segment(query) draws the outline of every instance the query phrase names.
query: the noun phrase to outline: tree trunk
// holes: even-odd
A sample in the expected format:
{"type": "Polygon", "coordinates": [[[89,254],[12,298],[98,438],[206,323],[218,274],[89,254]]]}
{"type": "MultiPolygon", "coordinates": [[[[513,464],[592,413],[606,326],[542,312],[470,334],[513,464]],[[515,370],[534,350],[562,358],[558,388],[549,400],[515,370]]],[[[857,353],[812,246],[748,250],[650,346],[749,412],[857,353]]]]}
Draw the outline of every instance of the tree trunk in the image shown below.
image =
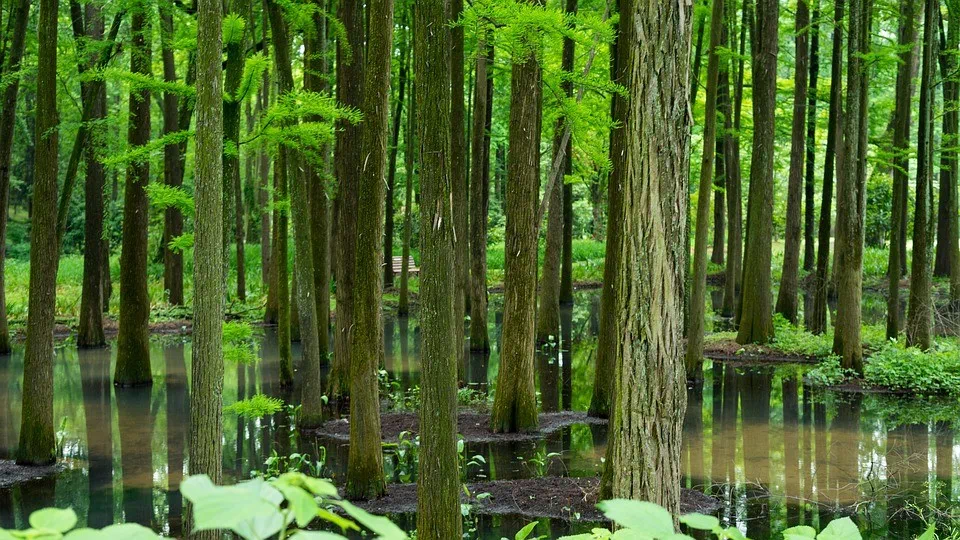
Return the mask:
{"type": "MultiPolygon", "coordinates": [[[[417,536],[425,540],[461,539],[462,531],[459,497],[460,489],[457,450],[457,367],[450,360],[457,357],[457,341],[452,334],[458,332],[463,335],[462,320],[456,317],[455,307],[460,275],[455,272],[456,248],[455,216],[449,203],[462,179],[454,177],[450,166],[451,128],[449,81],[447,54],[448,34],[445,30],[447,19],[445,0],[418,1],[416,12],[416,97],[421,107],[417,124],[420,146],[422,212],[420,218],[423,237],[420,320],[422,330],[422,405],[420,409],[421,440],[418,479],[417,536]]],[[[379,456],[379,428],[376,450],[379,456]]]]}
{"type": "Polygon", "coordinates": [[[773,338],[771,268],[773,192],[773,170],[776,94],[776,67],[778,52],[778,25],[779,3],[775,0],[758,0],[756,4],[756,31],[750,33],[754,37],[753,52],[753,89],[754,133],[748,204],[746,250],[743,266],[743,289],[739,302],[739,327],[737,342],[742,344],[754,342],[765,343],[773,338]]]}
{"type": "Polygon", "coordinates": [[[600,497],[641,499],[659,504],[675,515],[679,514],[682,422],[687,404],[682,358],[683,278],[687,255],[683,252],[689,152],[689,94],[687,74],[690,27],[684,22],[685,6],[679,1],[652,3],[621,0],[621,12],[637,24],[622,25],[621,44],[632,50],[629,65],[629,109],[626,115],[626,167],[621,211],[610,219],[622,221],[623,228],[617,246],[623,256],[615,278],[616,322],[623,339],[618,342],[614,378],[617,389],[600,497]]]}
{"type": "Polygon", "coordinates": [[[937,0],[925,0],[925,6],[920,93],[920,104],[918,116],[916,199],[914,216],[913,247],[908,316],[906,332],[908,345],[927,350],[931,344],[933,307],[931,290],[932,284],[932,265],[930,260],[934,222],[932,203],[933,147],[932,110],[934,106],[933,86],[936,67],[934,59],[936,54],[935,27],[935,10],[940,8],[937,0]]]}
{"type": "Polygon", "coordinates": [[[836,355],[840,356],[843,367],[862,374],[861,311],[863,235],[864,228],[865,148],[861,148],[861,134],[866,131],[865,114],[866,97],[863,92],[868,71],[861,55],[869,50],[868,35],[868,0],[851,0],[848,20],[849,36],[846,99],[846,111],[843,124],[842,167],[838,172],[837,195],[837,235],[836,242],[837,264],[835,273],[837,282],[838,303],[835,328],[833,350],[836,355]]]}
{"type": "MultiPolygon", "coordinates": [[[[451,27],[449,58],[451,67],[450,160],[450,175],[453,183],[452,198],[454,227],[455,231],[454,242],[455,270],[457,274],[457,286],[454,299],[454,331],[459,378],[463,381],[466,348],[465,343],[464,320],[467,314],[470,283],[468,216],[467,148],[465,131],[464,52],[464,27],[458,24],[451,27]]],[[[464,4],[463,0],[449,0],[450,18],[455,21],[460,19],[464,4]]]]}
{"type": "MultiPolygon", "coordinates": [[[[329,392],[333,397],[348,396],[351,386],[351,329],[353,325],[354,293],[357,240],[357,221],[359,180],[363,167],[360,143],[363,133],[363,124],[353,124],[342,122],[336,134],[335,163],[335,173],[339,188],[337,198],[334,203],[334,218],[337,224],[336,289],[336,319],[335,348],[332,370],[329,377],[329,392]]],[[[342,0],[339,4],[339,19],[344,28],[337,45],[337,98],[340,104],[360,109],[363,101],[364,81],[364,37],[363,2],[356,0],[342,0]]]]}
{"type": "MultiPolygon", "coordinates": [[[[404,36],[400,43],[399,59],[401,59],[397,82],[397,99],[392,120],[392,130],[387,182],[384,245],[383,251],[384,281],[384,288],[390,288],[394,286],[393,255],[395,182],[401,129],[409,58],[408,49],[409,45],[404,31],[404,36]]],[[[406,28],[406,12],[405,10],[400,23],[401,28],[406,28]]]]}
{"type": "MultiPolygon", "coordinates": [[[[104,213],[103,191],[105,182],[105,172],[96,149],[102,147],[104,136],[101,130],[93,129],[91,135],[95,144],[87,145],[86,154],[84,249],[84,266],[77,343],[79,347],[102,347],[106,344],[102,320],[103,308],[103,272],[109,272],[109,261],[104,259],[102,252],[104,213]]],[[[84,6],[86,33],[90,40],[99,41],[103,40],[104,24],[100,5],[89,3],[84,6]]],[[[106,84],[101,81],[92,81],[85,84],[90,87],[89,96],[94,102],[91,117],[97,120],[103,119],[106,115],[106,84]]],[[[82,94],[87,95],[85,87],[82,94]]]]}
{"type": "Polygon", "coordinates": [[[818,98],[819,54],[820,0],[813,0],[813,13],[810,25],[810,47],[809,78],[806,132],[806,157],[804,201],[805,205],[804,220],[804,247],[803,270],[807,272],[811,271],[815,265],[815,246],[814,241],[815,219],[815,175],[817,114],[816,110],[818,98]]]}
{"type": "Polygon", "coordinates": [[[489,99],[492,95],[493,79],[493,70],[488,68],[488,62],[493,53],[493,47],[487,43],[490,33],[489,29],[483,27],[478,35],[477,41],[475,86],[473,103],[472,158],[470,186],[470,196],[471,272],[470,351],[485,352],[490,350],[487,321],[486,253],[490,182],[489,175],[489,153],[490,147],[488,110],[491,110],[489,99]]]}
{"type": "MultiPolygon", "coordinates": [[[[563,235],[559,301],[561,305],[573,305],[572,249],[573,229],[573,185],[563,181],[563,235]]],[[[569,37],[564,37],[561,69],[572,76],[575,60],[575,41],[569,37]]],[[[567,143],[564,155],[564,176],[570,175],[573,171],[572,136],[567,143]]],[[[578,8],[578,0],[566,0],[565,11],[571,16],[576,16],[578,8]]],[[[562,86],[565,95],[569,100],[573,95],[573,78],[562,81],[562,86]]]]}
{"type": "MultiPolygon", "coordinates": [[[[270,276],[272,267],[271,252],[271,214],[268,210],[270,200],[269,189],[270,155],[263,149],[259,149],[258,156],[257,173],[258,177],[257,186],[257,198],[260,216],[260,240],[262,289],[267,295],[267,309],[269,313],[271,301],[271,292],[276,293],[272,289],[270,276]]],[[[257,115],[262,121],[269,103],[270,80],[268,71],[265,71],[259,92],[257,96],[257,115]]],[[[271,322],[270,317],[265,317],[265,322],[271,322]]]]}
{"type": "MultiPolygon", "coordinates": [[[[245,301],[245,282],[242,246],[242,229],[243,217],[242,198],[240,192],[240,155],[239,151],[241,112],[241,102],[235,97],[243,74],[245,55],[246,25],[243,31],[231,34],[231,40],[224,44],[226,54],[224,86],[224,119],[223,124],[225,141],[223,163],[224,183],[223,212],[224,224],[224,254],[225,276],[229,276],[229,252],[231,241],[231,228],[237,249],[237,297],[241,302],[245,301]],[[231,223],[231,217],[235,217],[234,223],[231,223]]],[[[246,0],[239,0],[230,3],[228,13],[246,17],[246,0]]]]}
{"type": "MultiPolygon", "coordinates": [[[[942,69],[945,97],[948,80],[950,91],[944,113],[944,133],[941,154],[942,161],[949,163],[948,167],[941,166],[942,172],[949,168],[951,179],[948,193],[944,194],[943,180],[941,180],[941,199],[949,196],[949,204],[940,212],[947,216],[946,236],[948,241],[950,289],[949,294],[951,310],[960,308],[960,224],[957,219],[960,212],[960,200],[957,193],[958,186],[960,155],[956,147],[960,130],[960,114],[957,109],[960,102],[960,84],[954,75],[957,65],[956,52],[960,46],[960,7],[953,3],[948,3],[949,32],[946,42],[947,54],[941,54],[940,58],[947,61],[946,69],[942,69]]],[[[938,234],[938,238],[945,238],[938,234]]]]}
{"type": "Polygon", "coordinates": [[[827,327],[828,296],[829,290],[830,241],[832,226],[832,204],[834,177],[834,167],[837,160],[836,150],[842,119],[842,52],[844,0],[836,0],[834,4],[834,26],[831,65],[831,83],[827,138],[825,151],[824,172],[818,234],[818,243],[817,264],[814,283],[814,302],[813,311],[810,316],[806,317],[805,324],[812,333],[821,334],[825,332],[827,327]]]}
{"type": "MultiPolygon", "coordinates": [[[[724,127],[726,141],[724,145],[725,152],[726,184],[728,233],[727,260],[725,271],[724,290],[721,314],[726,317],[734,317],[736,313],[737,298],[742,276],[743,235],[742,218],[742,186],[740,144],[740,134],[747,34],[750,29],[751,12],[749,3],[745,0],[742,10],[742,17],[739,33],[739,57],[736,61],[736,80],[736,85],[733,89],[733,98],[732,111],[730,104],[730,74],[726,75],[729,83],[720,85],[718,100],[725,118],[724,127]]],[[[731,28],[735,17],[735,11],[731,2],[728,12],[731,28]]],[[[725,76],[724,70],[721,70],[721,77],[725,76]]]]}
{"type": "MultiPolygon", "coordinates": [[[[7,354],[11,352],[11,346],[7,315],[5,293],[5,261],[6,235],[9,201],[12,147],[16,116],[17,101],[20,79],[14,77],[3,90],[2,112],[0,112],[0,354],[7,354]]],[[[30,4],[29,0],[18,0],[8,18],[8,25],[12,25],[13,30],[2,73],[5,76],[19,71],[25,43],[30,4]]]]}
{"type": "Polygon", "coordinates": [[[902,232],[899,225],[906,210],[906,202],[903,196],[909,173],[910,129],[912,109],[912,99],[914,63],[913,44],[917,40],[916,23],[916,8],[914,0],[901,0],[900,11],[902,15],[899,31],[900,50],[896,84],[893,143],[893,161],[892,174],[893,178],[889,257],[888,262],[888,277],[886,332],[887,339],[893,339],[898,336],[900,327],[900,277],[899,264],[902,257],[900,236],[902,232]]]}
{"type": "MultiPolygon", "coordinates": [[[[150,180],[149,160],[141,163],[132,162],[128,165],[124,193],[123,227],[120,261],[120,307],[114,384],[119,386],[152,385],[149,350],[149,329],[150,299],[147,284],[147,259],[149,208],[146,187],[150,180]]],[[[147,13],[139,9],[132,12],[131,33],[131,72],[149,77],[151,73],[151,28],[147,13]]],[[[130,92],[129,111],[128,144],[132,148],[148,144],[150,139],[150,89],[135,90],[130,92]]]]}
{"type": "MultiPolygon", "coordinates": [[[[944,108],[943,112],[941,161],[936,232],[936,247],[934,263],[934,275],[940,277],[949,277],[954,264],[953,256],[960,242],[957,236],[957,189],[955,157],[956,151],[950,149],[955,146],[957,134],[957,113],[956,106],[958,87],[954,71],[956,67],[957,30],[953,25],[949,25],[950,35],[944,35],[939,3],[937,9],[937,24],[941,37],[940,44],[942,48],[937,56],[941,70],[944,108]]],[[[948,10],[952,3],[947,2],[948,10]]]]}
{"type": "MultiPolygon", "coordinates": [[[[506,187],[505,274],[504,312],[500,370],[491,419],[491,429],[495,432],[528,432],[536,430],[538,423],[533,367],[535,347],[536,291],[538,255],[536,220],[539,202],[539,147],[541,127],[542,74],[535,51],[524,51],[523,56],[513,58],[511,82],[511,98],[507,171],[510,182],[506,187]]],[[[530,0],[536,6],[540,0],[530,0]]],[[[528,48],[536,46],[528,41],[528,48]]]]}
{"type": "MultiPolygon", "coordinates": [[[[222,3],[210,0],[198,0],[197,102],[197,119],[195,165],[196,177],[194,271],[194,316],[190,395],[189,474],[207,474],[215,484],[222,480],[222,400],[224,369],[222,331],[224,313],[223,220],[223,143],[222,32],[222,3]]],[[[219,531],[206,531],[192,536],[196,538],[212,539],[221,537],[219,531]]],[[[185,513],[188,517],[184,530],[192,530],[189,517],[191,511],[188,506],[185,513]]]]}
{"type": "Polygon", "coordinates": [[[787,200],[786,233],[782,274],[776,305],[776,312],[782,315],[790,322],[796,324],[798,320],[798,307],[797,303],[799,283],[802,206],[806,133],[808,68],[809,8],[807,0],[798,0],[795,20],[795,57],[794,100],[791,141],[790,163],[787,200]]]}
{"type": "Polygon", "coordinates": [[[30,282],[26,347],[23,364],[24,369],[21,420],[16,462],[20,465],[39,465],[52,463],[56,460],[54,428],[54,351],[52,335],[55,322],[56,294],[56,279],[59,255],[57,236],[58,120],[57,107],[57,24],[58,0],[42,0],[39,5],[37,51],[36,155],[33,199],[36,210],[31,220],[30,282]]]}
{"type": "Polygon", "coordinates": [[[702,379],[703,344],[705,324],[705,306],[707,259],[707,239],[709,224],[710,204],[713,187],[713,169],[716,146],[717,88],[719,77],[719,56],[717,48],[722,46],[724,17],[724,9],[723,0],[713,0],[712,5],[708,59],[702,161],[701,159],[697,207],[692,290],[688,306],[687,341],[685,360],[686,377],[695,381],[702,379]]]}
{"type": "MultiPolygon", "coordinates": [[[[183,217],[180,209],[172,206],[164,210],[163,254],[164,268],[164,288],[167,292],[170,304],[179,306],[184,304],[183,276],[183,254],[178,250],[171,249],[168,244],[183,233],[183,217]]],[[[164,82],[177,83],[176,68],[173,44],[174,37],[173,7],[160,5],[161,34],[161,48],[164,82]]],[[[183,176],[180,147],[179,143],[171,143],[164,146],[164,183],[168,186],[179,188],[182,184],[183,176]]],[[[177,94],[170,92],[163,92],[163,135],[179,131],[179,100],[177,94]]]]}
{"type": "Polygon", "coordinates": [[[713,187],[715,194],[713,198],[713,229],[711,255],[710,262],[718,265],[724,263],[724,257],[726,226],[725,204],[724,195],[726,188],[726,180],[727,176],[725,164],[725,152],[724,148],[725,138],[721,136],[716,139],[715,150],[713,187]]]}
{"type": "Polygon", "coordinates": [[[367,8],[371,11],[363,94],[362,173],[360,177],[358,215],[365,216],[357,224],[356,271],[353,322],[351,333],[350,439],[347,478],[347,496],[354,499],[375,499],[385,494],[380,427],[380,409],[377,372],[384,358],[382,315],[382,275],[379,266],[383,260],[384,182],[387,155],[391,70],[394,0],[373,0],[367,8]]]}
{"type": "MultiPolygon", "coordinates": [[[[416,117],[416,101],[413,90],[413,79],[408,82],[410,88],[409,102],[405,140],[405,196],[403,225],[401,277],[398,310],[398,315],[405,318],[409,313],[409,279],[411,258],[410,253],[412,229],[413,180],[415,175],[414,168],[414,157],[416,150],[416,143],[414,125],[416,117]]],[[[410,36],[411,42],[415,41],[415,25],[411,27],[410,36]]],[[[410,5],[411,19],[414,19],[415,5],[410,5]]],[[[416,61],[414,56],[412,63],[416,61]]]]}

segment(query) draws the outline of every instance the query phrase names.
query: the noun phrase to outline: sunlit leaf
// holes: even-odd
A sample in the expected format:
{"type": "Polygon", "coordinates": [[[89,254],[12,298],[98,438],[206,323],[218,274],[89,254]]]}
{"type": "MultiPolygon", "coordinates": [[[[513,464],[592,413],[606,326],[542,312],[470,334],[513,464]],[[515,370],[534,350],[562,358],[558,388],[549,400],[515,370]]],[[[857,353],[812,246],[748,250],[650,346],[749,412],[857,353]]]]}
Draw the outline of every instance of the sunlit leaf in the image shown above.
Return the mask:
{"type": "Polygon", "coordinates": [[[651,502],[620,499],[614,499],[599,503],[598,506],[606,517],[623,527],[637,531],[644,531],[655,537],[669,535],[675,533],[673,519],[667,510],[651,502]]]}
{"type": "Polygon", "coordinates": [[[53,508],[45,508],[31,513],[29,517],[29,522],[30,526],[36,529],[41,529],[65,533],[77,525],[77,517],[72,508],[63,509],[53,508]]]}

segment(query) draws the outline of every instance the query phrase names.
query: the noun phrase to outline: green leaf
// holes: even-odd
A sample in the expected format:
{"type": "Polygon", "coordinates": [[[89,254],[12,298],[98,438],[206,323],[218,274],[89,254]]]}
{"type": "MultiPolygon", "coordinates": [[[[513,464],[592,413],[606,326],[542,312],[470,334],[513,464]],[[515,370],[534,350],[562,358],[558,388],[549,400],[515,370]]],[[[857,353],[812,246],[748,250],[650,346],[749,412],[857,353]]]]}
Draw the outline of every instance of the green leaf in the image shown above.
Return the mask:
{"type": "Polygon", "coordinates": [[[667,510],[651,502],[620,499],[613,499],[597,504],[605,516],[621,526],[638,531],[643,531],[654,537],[666,536],[675,533],[673,519],[667,510]]]}
{"type": "Polygon", "coordinates": [[[712,531],[716,529],[720,526],[719,520],[713,516],[696,513],[692,513],[680,517],[679,521],[684,524],[693,529],[699,530],[712,531]]]}
{"type": "Polygon", "coordinates": [[[16,540],[15,537],[10,534],[10,533],[3,529],[0,529],[0,540],[16,540]]]}
{"type": "Polygon", "coordinates": [[[356,523],[328,510],[320,507],[317,512],[317,517],[323,520],[333,524],[341,528],[342,532],[346,532],[348,529],[359,531],[360,527],[356,523]]]}
{"type": "Polygon", "coordinates": [[[537,526],[540,522],[536,521],[529,523],[525,526],[519,531],[515,535],[514,540],[526,540],[528,537],[537,526]]]}
{"type": "Polygon", "coordinates": [[[848,516],[843,518],[837,519],[830,522],[817,536],[817,540],[863,540],[858,528],[848,516]]]}
{"type": "Polygon", "coordinates": [[[748,540],[747,538],[738,528],[731,526],[724,529],[722,538],[726,538],[730,540],[748,540]]]}
{"type": "Polygon", "coordinates": [[[375,533],[383,540],[408,540],[407,534],[387,518],[373,515],[345,501],[337,501],[334,503],[340,506],[355,520],[375,533]]]}
{"type": "Polygon", "coordinates": [[[86,528],[73,530],[65,536],[65,540],[153,540],[161,538],[148,528],[138,524],[130,523],[120,524],[112,525],[100,530],[86,528]]]}
{"type": "Polygon", "coordinates": [[[297,525],[301,528],[305,527],[316,517],[319,507],[313,496],[300,487],[283,483],[279,483],[275,486],[282,492],[288,503],[289,508],[293,510],[297,525]]]}
{"type": "Polygon", "coordinates": [[[46,508],[33,512],[29,517],[29,522],[30,526],[36,529],[42,529],[61,533],[65,533],[77,525],[77,517],[72,508],[63,509],[53,508],[46,508]]]}
{"type": "Polygon", "coordinates": [[[181,492],[193,505],[194,526],[196,530],[229,529],[246,538],[266,538],[280,531],[285,524],[279,508],[284,496],[259,478],[233,486],[222,487],[215,486],[205,474],[188,477],[181,485],[181,492]]]}
{"type": "Polygon", "coordinates": [[[917,540],[935,540],[936,536],[936,530],[935,525],[931,524],[926,530],[923,534],[918,537],[917,536],[917,540]]]}
{"type": "Polygon", "coordinates": [[[784,540],[791,540],[814,539],[817,535],[816,531],[813,527],[802,525],[789,528],[783,531],[784,540]]]}
{"type": "Polygon", "coordinates": [[[290,537],[290,540],[334,540],[345,539],[346,537],[334,533],[319,531],[297,531],[294,535],[290,537]]]}

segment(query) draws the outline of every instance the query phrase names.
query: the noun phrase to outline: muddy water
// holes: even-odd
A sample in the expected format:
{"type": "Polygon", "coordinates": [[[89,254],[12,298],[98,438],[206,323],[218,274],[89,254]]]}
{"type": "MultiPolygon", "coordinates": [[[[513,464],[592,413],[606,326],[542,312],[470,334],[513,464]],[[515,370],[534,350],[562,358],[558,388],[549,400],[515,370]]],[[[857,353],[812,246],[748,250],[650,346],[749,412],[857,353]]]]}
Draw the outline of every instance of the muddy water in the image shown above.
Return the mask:
{"type": "MultiPolygon", "coordinates": [[[[716,365],[708,367],[703,387],[689,389],[683,457],[684,486],[716,496],[722,503],[719,516],[757,539],[770,537],[787,526],[804,523],[821,525],[839,515],[854,515],[872,538],[902,537],[923,527],[915,508],[943,517],[960,501],[960,448],[953,430],[960,408],[951,403],[832,393],[804,386],[801,367],[751,368],[716,365]]],[[[23,527],[30,510],[45,506],[73,506],[83,523],[97,527],[120,521],[140,522],[168,535],[180,536],[182,502],[177,488],[186,468],[191,348],[188,340],[167,338],[155,340],[150,352],[155,384],[148,388],[118,389],[109,384],[115,355],[112,349],[79,351],[69,344],[58,348],[55,366],[55,414],[64,465],[58,476],[0,490],[0,527],[23,527]]],[[[467,481],[521,479],[547,475],[585,477],[599,474],[607,437],[605,426],[573,425],[534,442],[467,443],[467,481]]],[[[597,293],[579,293],[575,307],[564,312],[561,336],[537,355],[537,384],[543,411],[586,410],[590,400],[597,329],[597,293]]],[[[291,410],[258,420],[243,420],[227,413],[224,424],[224,473],[228,483],[248,478],[273,456],[308,453],[326,475],[342,481],[347,452],[345,443],[303,435],[290,427],[291,410]]],[[[253,366],[227,366],[224,404],[262,392],[295,403],[296,392],[279,388],[276,335],[264,329],[260,343],[261,362],[253,366]]],[[[395,389],[410,389],[419,384],[419,327],[416,319],[402,320],[388,315],[385,321],[385,369],[395,389]]],[[[12,457],[16,447],[20,418],[22,350],[0,359],[0,460],[12,457]]],[[[500,335],[500,297],[491,301],[491,355],[471,355],[464,370],[470,387],[481,393],[494,393],[499,361],[496,345],[500,335]]],[[[465,528],[476,538],[510,537],[529,520],[518,516],[473,516],[465,528]]],[[[395,482],[416,481],[416,467],[390,448],[385,459],[388,477],[395,482]]],[[[550,537],[588,530],[591,524],[544,520],[537,532],[550,537]]],[[[393,516],[409,528],[416,523],[412,515],[393,516]]]]}

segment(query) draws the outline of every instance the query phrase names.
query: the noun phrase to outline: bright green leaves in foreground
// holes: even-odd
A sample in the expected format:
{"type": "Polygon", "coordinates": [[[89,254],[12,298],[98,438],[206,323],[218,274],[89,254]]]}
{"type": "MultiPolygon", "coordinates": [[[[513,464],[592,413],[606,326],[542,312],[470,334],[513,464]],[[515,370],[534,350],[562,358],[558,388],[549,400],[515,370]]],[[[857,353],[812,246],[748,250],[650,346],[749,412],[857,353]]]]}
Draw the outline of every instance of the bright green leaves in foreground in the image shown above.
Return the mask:
{"type": "Polygon", "coordinates": [[[33,512],[29,517],[30,529],[22,531],[7,531],[0,528],[0,540],[7,540],[41,538],[45,540],[67,539],[72,540],[150,540],[161,538],[147,528],[137,524],[120,524],[109,526],[100,530],[85,528],[74,529],[79,521],[73,509],[46,508],[33,512]]]}
{"type": "Polygon", "coordinates": [[[265,539],[277,534],[282,538],[297,540],[341,539],[346,537],[334,533],[301,530],[316,519],[330,523],[340,528],[344,534],[349,530],[360,531],[362,526],[375,534],[377,538],[388,540],[401,540],[409,538],[402,530],[386,518],[374,516],[339,498],[336,488],[331,482],[296,473],[286,473],[270,481],[257,478],[232,486],[215,486],[206,475],[191,476],[180,485],[183,496],[193,504],[195,530],[230,530],[246,540],[265,539]],[[346,519],[334,512],[338,507],[350,517],[346,519]]]}

